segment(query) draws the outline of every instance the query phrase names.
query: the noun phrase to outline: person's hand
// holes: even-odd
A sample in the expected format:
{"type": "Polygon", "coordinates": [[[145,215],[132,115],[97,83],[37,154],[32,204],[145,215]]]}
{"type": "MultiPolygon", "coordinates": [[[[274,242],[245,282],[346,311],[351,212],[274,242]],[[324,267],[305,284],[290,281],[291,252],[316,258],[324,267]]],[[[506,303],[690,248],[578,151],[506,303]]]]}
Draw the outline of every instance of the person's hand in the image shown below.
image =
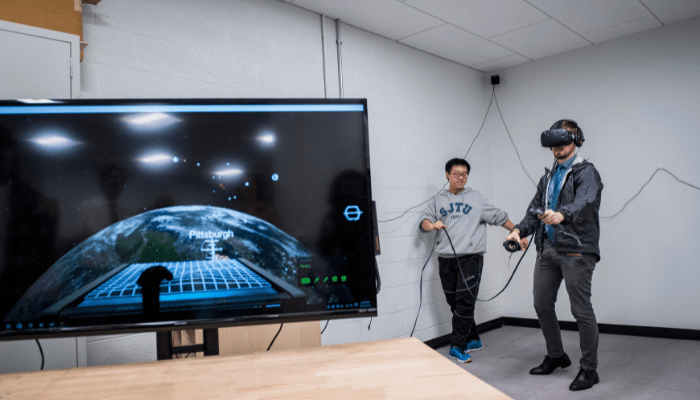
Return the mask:
{"type": "Polygon", "coordinates": [[[552,210],[546,210],[544,214],[538,215],[538,218],[548,225],[555,225],[560,223],[564,220],[564,216],[559,212],[555,212],[552,210]]]}
{"type": "Polygon", "coordinates": [[[518,229],[514,229],[506,238],[506,241],[508,241],[512,240],[518,242],[522,241],[521,240],[519,233],[520,235],[520,233],[518,229]]]}
{"type": "Polygon", "coordinates": [[[443,223],[442,221],[438,221],[433,224],[433,230],[438,230],[442,229],[446,227],[443,223]]]}
{"type": "Polygon", "coordinates": [[[529,242],[527,238],[527,237],[523,238],[519,241],[519,242],[521,250],[525,250],[529,246],[529,242]]]}

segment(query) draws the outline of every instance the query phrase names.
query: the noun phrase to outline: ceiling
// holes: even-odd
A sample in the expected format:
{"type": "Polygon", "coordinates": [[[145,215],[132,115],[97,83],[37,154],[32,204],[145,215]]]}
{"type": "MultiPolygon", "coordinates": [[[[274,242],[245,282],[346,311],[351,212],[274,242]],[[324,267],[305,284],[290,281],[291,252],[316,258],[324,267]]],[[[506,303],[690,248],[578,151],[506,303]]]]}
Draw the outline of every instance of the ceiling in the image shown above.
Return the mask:
{"type": "Polygon", "coordinates": [[[485,72],[493,71],[653,28],[700,15],[700,0],[282,0],[287,2],[427,52],[485,72]]]}

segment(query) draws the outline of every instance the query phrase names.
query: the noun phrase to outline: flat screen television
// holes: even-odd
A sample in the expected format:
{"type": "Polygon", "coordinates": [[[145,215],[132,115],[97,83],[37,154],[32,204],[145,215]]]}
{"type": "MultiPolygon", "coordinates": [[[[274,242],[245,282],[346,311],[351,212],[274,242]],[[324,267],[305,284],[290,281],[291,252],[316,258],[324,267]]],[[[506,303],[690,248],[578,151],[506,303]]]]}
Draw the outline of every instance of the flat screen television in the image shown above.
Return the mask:
{"type": "Polygon", "coordinates": [[[125,99],[120,100],[0,101],[0,340],[230,326],[242,324],[313,320],[377,315],[376,283],[366,100],[338,100],[125,99]]]}

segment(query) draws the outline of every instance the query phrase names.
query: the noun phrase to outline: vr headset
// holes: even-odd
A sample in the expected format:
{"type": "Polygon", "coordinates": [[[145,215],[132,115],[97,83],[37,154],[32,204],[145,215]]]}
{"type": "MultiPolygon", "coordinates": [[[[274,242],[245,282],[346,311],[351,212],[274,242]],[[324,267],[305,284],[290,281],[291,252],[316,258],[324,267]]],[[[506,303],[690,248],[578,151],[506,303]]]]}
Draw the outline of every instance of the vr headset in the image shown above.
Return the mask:
{"type": "Polygon", "coordinates": [[[567,145],[575,143],[576,147],[581,147],[584,141],[585,141],[582,130],[575,121],[568,119],[556,121],[549,130],[545,131],[541,134],[541,143],[542,147],[548,147],[548,148],[567,145]],[[565,121],[575,126],[577,132],[571,132],[567,129],[562,127],[565,121]]]}

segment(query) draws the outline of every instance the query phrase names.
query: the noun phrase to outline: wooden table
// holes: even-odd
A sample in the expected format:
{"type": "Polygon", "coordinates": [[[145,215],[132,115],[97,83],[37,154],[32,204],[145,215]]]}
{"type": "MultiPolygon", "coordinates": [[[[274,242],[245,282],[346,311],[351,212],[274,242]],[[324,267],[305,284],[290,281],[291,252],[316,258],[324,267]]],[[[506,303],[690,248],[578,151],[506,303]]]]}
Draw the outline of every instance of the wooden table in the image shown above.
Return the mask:
{"type": "Polygon", "coordinates": [[[334,399],[511,399],[459,367],[415,338],[375,342],[358,343],[237,356],[215,356],[124,365],[92,367],[0,375],[0,398],[4,400],[37,399],[73,400],[90,399],[334,399]]]}

